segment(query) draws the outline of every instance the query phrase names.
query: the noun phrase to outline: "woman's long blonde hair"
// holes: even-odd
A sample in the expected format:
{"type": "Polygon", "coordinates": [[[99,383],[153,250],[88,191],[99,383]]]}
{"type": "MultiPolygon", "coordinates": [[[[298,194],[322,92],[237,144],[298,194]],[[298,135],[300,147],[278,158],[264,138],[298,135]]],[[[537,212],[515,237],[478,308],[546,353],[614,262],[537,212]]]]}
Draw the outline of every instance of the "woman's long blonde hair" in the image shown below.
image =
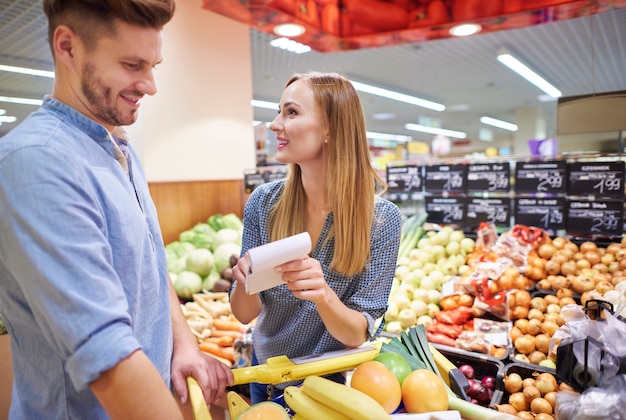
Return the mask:
{"type": "MultiPolygon", "coordinates": [[[[358,94],[349,80],[336,73],[310,72],[292,75],[285,87],[298,80],[302,80],[313,90],[316,105],[320,113],[322,126],[328,129],[328,142],[324,144],[323,156],[326,160],[327,176],[327,189],[333,214],[334,226],[324,241],[334,238],[335,251],[331,265],[332,269],[347,276],[353,276],[363,271],[370,258],[370,236],[374,213],[374,195],[385,191],[387,187],[386,183],[377,173],[372,165],[366,134],[366,126],[361,103],[358,94]]],[[[301,179],[300,166],[291,163],[282,194],[271,210],[269,220],[269,236],[272,241],[302,232],[306,230],[306,199],[301,179]]]]}

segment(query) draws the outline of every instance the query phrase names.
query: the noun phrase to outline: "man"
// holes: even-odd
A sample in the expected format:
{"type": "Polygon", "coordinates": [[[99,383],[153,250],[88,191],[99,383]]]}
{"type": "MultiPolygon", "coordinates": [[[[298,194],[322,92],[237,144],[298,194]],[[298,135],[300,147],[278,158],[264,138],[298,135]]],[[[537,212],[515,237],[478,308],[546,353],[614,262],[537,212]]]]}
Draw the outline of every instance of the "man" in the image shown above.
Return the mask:
{"type": "Polygon", "coordinates": [[[49,39],[55,66],[55,81],[52,96],[45,96],[43,106],[0,141],[0,306],[11,338],[14,379],[10,419],[55,418],[152,418],[173,419],[183,417],[170,386],[183,404],[188,400],[186,377],[193,376],[199,382],[209,403],[219,400],[234,379],[229,367],[200,352],[195,339],[186,323],[168,277],[163,244],[155,209],[139,162],[121,127],[135,122],[142,97],[157,93],[152,69],[161,62],[161,28],[173,17],[174,0],[44,0],[43,7],[49,21],[49,39]]]}

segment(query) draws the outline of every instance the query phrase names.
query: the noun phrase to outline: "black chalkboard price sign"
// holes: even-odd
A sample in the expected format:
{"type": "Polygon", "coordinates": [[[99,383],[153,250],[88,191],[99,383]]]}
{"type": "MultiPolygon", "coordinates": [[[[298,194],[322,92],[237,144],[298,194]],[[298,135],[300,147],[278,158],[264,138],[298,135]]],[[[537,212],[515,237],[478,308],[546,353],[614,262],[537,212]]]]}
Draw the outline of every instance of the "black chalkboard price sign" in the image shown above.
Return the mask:
{"type": "Polygon", "coordinates": [[[515,200],[515,223],[523,225],[539,227],[545,230],[552,230],[554,231],[565,228],[565,208],[566,204],[564,198],[524,198],[520,197],[515,200]]]}
{"type": "Polygon", "coordinates": [[[477,226],[482,222],[487,222],[499,226],[507,227],[510,226],[511,212],[511,200],[508,198],[476,198],[472,197],[467,199],[467,204],[465,221],[464,225],[471,227],[477,226]]]}
{"type": "Polygon", "coordinates": [[[545,161],[541,162],[520,162],[516,163],[515,172],[515,180],[516,178],[515,191],[518,193],[549,193],[556,194],[565,193],[567,181],[567,174],[566,176],[567,165],[565,161],[545,161]]]}
{"type": "Polygon", "coordinates": [[[387,166],[386,173],[388,187],[388,191],[392,193],[405,193],[420,192],[422,189],[422,167],[415,165],[407,165],[403,166],[387,166]]]}
{"type": "Polygon", "coordinates": [[[510,166],[508,162],[502,163],[485,163],[469,164],[467,170],[467,183],[466,187],[468,192],[508,192],[510,189],[510,166]]]}
{"type": "Polygon", "coordinates": [[[467,165],[463,164],[439,164],[435,165],[429,165],[425,166],[425,182],[424,186],[426,192],[442,192],[461,193],[465,192],[465,185],[467,165]]]}
{"type": "Polygon", "coordinates": [[[261,173],[250,173],[244,175],[244,180],[245,192],[249,194],[257,187],[262,184],[266,182],[261,173]]]}
{"type": "Polygon", "coordinates": [[[569,200],[567,208],[567,213],[566,232],[571,233],[613,236],[623,234],[623,222],[624,204],[623,200],[606,200],[598,201],[576,200],[569,200]]]}
{"type": "Polygon", "coordinates": [[[589,195],[607,197],[623,197],[624,193],[624,161],[617,161],[615,162],[573,162],[568,164],[568,195],[585,196],[589,195]]]}
{"type": "Polygon", "coordinates": [[[466,205],[464,197],[449,197],[427,196],[425,199],[425,208],[428,215],[427,218],[427,222],[439,224],[459,224],[463,221],[465,214],[465,207],[466,205]]]}

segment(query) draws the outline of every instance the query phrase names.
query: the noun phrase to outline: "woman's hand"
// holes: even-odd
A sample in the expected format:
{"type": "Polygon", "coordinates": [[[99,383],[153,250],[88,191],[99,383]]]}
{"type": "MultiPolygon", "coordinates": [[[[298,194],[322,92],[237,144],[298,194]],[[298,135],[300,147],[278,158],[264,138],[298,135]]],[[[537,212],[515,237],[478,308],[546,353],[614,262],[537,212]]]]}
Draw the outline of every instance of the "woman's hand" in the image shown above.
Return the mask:
{"type": "Polygon", "coordinates": [[[282,279],[286,282],[288,290],[291,290],[294,296],[299,299],[312,301],[317,304],[322,302],[326,302],[330,292],[334,294],[326,282],[320,262],[313,258],[307,256],[303,259],[291,261],[275,267],[276,272],[282,272],[282,279]]]}

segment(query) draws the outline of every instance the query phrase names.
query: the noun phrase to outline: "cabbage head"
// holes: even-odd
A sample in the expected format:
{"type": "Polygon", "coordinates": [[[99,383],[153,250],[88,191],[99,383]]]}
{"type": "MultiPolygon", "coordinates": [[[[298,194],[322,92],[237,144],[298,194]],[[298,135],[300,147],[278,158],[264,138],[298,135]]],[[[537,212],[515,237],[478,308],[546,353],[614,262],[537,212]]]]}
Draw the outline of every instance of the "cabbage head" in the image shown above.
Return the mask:
{"type": "Polygon", "coordinates": [[[216,269],[220,274],[224,268],[230,267],[230,257],[234,255],[239,258],[241,251],[241,245],[235,243],[229,242],[225,242],[220,245],[214,250],[213,255],[216,269]]]}
{"type": "Polygon", "coordinates": [[[202,277],[196,273],[191,271],[182,271],[172,280],[174,288],[176,292],[177,296],[183,299],[191,299],[194,293],[199,293],[202,289],[202,277]]]}
{"type": "Polygon", "coordinates": [[[167,255],[167,264],[168,272],[173,273],[179,273],[186,269],[187,261],[187,256],[178,257],[178,256],[171,256],[167,255]]]}
{"type": "Polygon", "coordinates": [[[186,270],[195,272],[196,273],[203,277],[209,275],[214,265],[214,259],[213,255],[211,251],[205,248],[198,248],[189,253],[186,260],[186,270]]]}
{"type": "Polygon", "coordinates": [[[214,267],[210,274],[203,279],[202,285],[202,289],[209,291],[213,290],[213,288],[216,282],[221,279],[220,272],[218,272],[215,266],[214,267]]]}
{"type": "Polygon", "coordinates": [[[196,248],[193,244],[188,242],[175,241],[168,244],[165,248],[167,253],[173,253],[180,257],[188,255],[190,252],[196,248]]]}
{"type": "Polygon", "coordinates": [[[222,228],[228,228],[239,231],[243,226],[243,223],[241,219],[235,214],[234,213],[230,213],[225,215],[220,219],[220,224],[222,228]]]}
{"type": "Polygon", "coordinates": [[[228,228],[224,228],[216,232],[214,239],[214,244],[213,242],[214,248],[212,249],[217,249],[221,244],[226,243],[230,243],[241,244],[241,236],[239,231],[232,229],[228,228]]]}

